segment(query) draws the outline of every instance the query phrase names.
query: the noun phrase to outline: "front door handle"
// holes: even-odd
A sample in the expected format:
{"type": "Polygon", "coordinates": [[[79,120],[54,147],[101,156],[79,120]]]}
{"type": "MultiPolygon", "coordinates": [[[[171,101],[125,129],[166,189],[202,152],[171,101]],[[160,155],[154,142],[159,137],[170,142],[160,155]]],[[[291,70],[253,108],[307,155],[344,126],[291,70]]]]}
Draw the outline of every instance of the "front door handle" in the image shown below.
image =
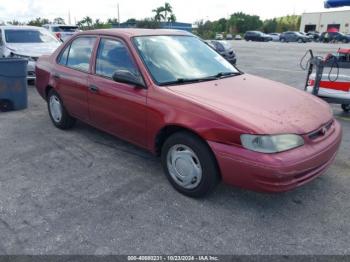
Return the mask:
{"type": "Polygon", "coordinates": [[[53,75],[54,79],[58,79],[57,80],[61,78],[62,77],[58,74],[55,74],[53,75]]]}
{"type": "Polygon", "coordinates": [[[98,87],[94,85],[90,85],[89,88],[89,90],[93,93],[97,93],[99,91],[98,87]]]}

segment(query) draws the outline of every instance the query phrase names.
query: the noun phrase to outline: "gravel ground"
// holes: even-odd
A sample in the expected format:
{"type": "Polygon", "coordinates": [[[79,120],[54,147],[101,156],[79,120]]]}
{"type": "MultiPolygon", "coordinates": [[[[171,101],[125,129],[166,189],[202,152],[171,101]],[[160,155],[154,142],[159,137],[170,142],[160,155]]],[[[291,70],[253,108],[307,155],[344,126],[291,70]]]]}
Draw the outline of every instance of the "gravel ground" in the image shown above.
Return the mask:
{"type": "MultiPolygon", "coordinates": [[[[45,103],[38,95],[33,87],[29,87],[29,110],[0,114],[0,254],[299,254],[350,254],[349,238],[350,226],[350,116],[343,113],[338,106],[333,106],[335,115],[344,128],[344,138],[339,154],[334,164],[325,175],[305,186],[291,192],[273,195],[256,193],[222,185],[210,196],[201,200],[190,199],[179,194],[170,186],[162,172],[158,158],[136,147],[79,122],[75,129],[65,132],[54,128],[49,119],[45,103]]],[[[234,40],[233,44],[238,56],[238,67],[244,71],[288,84],[298,88],[303,88],[306,73],[299,68],[299,60],[309,47],[322,55],[337,49],[338,45],[310,43],[306,44],[254,43],[234,40]]]]}

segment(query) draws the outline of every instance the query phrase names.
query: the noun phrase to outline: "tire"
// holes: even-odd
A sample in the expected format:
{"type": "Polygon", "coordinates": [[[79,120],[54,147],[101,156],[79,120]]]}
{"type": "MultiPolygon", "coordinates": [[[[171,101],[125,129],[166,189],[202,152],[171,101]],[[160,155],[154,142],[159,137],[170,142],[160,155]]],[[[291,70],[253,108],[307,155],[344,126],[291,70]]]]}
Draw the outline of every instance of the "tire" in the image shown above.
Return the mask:
{"type": "Polygon", "coordinates": [[[162,148],[161,155],[161,160],[164,171],[169,181],[177,191],[189,197],[196,198],[203,197],[213,191],[213,190],[220,180],[220,172],[215,157],[207,144],[202,140],[196,136],[188,132],[178,132],[169,137],[165,142],[162,148]],[[186,174],[181,177],[181,173],[186,174]]]}
{"type": "Polygon", "coordinates": [[[342,104],[341,106],[344,112],[348,112],[346,113],[350,112],[350,104],[342,104]]]}
{"type": "Polygon", "coordinates": [[[303,41],[300,37],[297,41],[299,43],[303,43],[303,41]]]}
{"type": "Polygon", "coordinates": [[[48,109],[51,120],[56,127],[63,130],[71,129],[75,124],[76,120],[75,118],[71,117],[65,108],[61,99],[57,92],[55,90],[51,89],[49,92],[47,99],[48,109]]]}
{"type": "Polygon", "coordinates": [[[348,43],[350,41],[347,39],[343,39],[342,43],[343,42],[344,43],[348,43]]]}
{"type": "Polygon", "coordinates": [[[283,37],[282,39],[281,37],[280,42],[285,43],[286,41],[283,37]]]}

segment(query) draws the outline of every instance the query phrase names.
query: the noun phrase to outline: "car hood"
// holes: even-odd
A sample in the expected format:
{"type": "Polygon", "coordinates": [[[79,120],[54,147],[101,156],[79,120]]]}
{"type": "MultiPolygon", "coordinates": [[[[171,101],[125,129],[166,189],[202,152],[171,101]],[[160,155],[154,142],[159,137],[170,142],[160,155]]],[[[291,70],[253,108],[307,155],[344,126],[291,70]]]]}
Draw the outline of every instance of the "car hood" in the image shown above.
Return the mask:
{"type": "Polygon", "coordinates": [[[32,43],[18,44],[20,43],[12,44],[13,43],[5,45],[12,51],[10,52],[20,55],[34,57],[39,57],[43,55],[51,55],[60,45],[60,43],[56,42],[58,43],[32,43]]]}
{"type": "Polygon", "coordinates": [[[262,134],[282,134],[286,133],[299,134],[307,134],[317,129],[331,120],[332,116],[330,108],[328,104],[316,97],[292,87],[283,84],[247,74],[219,80],[186,85],[170,86],[167,88],[186,99],[196,103],[218,113],[222,116],[227,118],[246,127],[251,132],[262,134]]]}

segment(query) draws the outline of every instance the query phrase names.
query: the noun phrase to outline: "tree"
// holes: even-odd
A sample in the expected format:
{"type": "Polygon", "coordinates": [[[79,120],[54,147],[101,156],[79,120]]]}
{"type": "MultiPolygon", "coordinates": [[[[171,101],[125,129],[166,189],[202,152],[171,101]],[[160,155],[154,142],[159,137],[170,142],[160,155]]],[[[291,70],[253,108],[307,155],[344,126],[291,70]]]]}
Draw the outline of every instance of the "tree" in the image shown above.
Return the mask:
{"type": "Polygon", "coordinates": [[[116,18],[108,18],[107,20],[107,24],[112,25],[118,25],[119,23],[118,19],[116,18]]]}
{"type": "Polygon", "coordinates": [[[140,28],[144,28],[155,29],[160,27],[159,21],[156,20],[152,18],[145,18],[145,19],[137,21],[136,26],[136,27],[140,28]]]}
{"type": "Polygon", "coordinates": [[[156,13],[154,17],[155,21],[161,22],[160,21],[164,20],[164,18],[165,18],[163,14],[164,10],[164,8],[163,7],[159,7],[153,10],[151,11],[155,13],[156,13]]]}
{"type": "Polygon", "coordinates": [[[253,30],[257,30],[261,28],[263,23],[260,19],[260,17],[255,15],[250,15],[240,12],[232,14],[228,22],[230,27],[234,32],[241,33],[245,33],[246,31],[253,30]]]}
{"type": "Polygon", "coordinates": [[[171,15],[173,14],[172,6],[168,3],[166,2],[164,5],[163,12],[164,10],[164,20],[167,21],[168,21],[168,14],[172,14],[171,15]]]}
{"type": "Polygon", "coordinates": [[[176,18],[175,14],[171,14],[168,19],[168,23],[169,22],[173,23],[176,22],[177,18],[176,18]]]}
{"type": "Polygon", "coordinates": [[[77,24],[80,28],[84,30],[88,29],[92,29],[93,21],[91,17],[87,16],[85,17],[81,20],[77,22],[77,24]]]}
{"type": "Polygon", "coordinates": [[[40,18],[37,18],[28,22],[27,24],[31,26],[36,26],[40,27],[44,25],[44,24],[48,24],[51,22],[48,19],[44,18],[43,19],[39,17],[40,18]]]}
{"type": "Polygon", "coordinates": [[[167,22],[174,22],[176,21],[176,17],[174,13],[173,14],[173,9],[171,5],[170,4],[166,2],[164,5],[152,10],[152,12],[154,12],[155,13],[154,20],[160,22],[162,21],[167,22]]]}
{"type": "Polygon", "coordinates": [[[63,24],[64,25],[65,24],[65,20],[63,18],[59,17],[58,17],[54,19],[53,22],[55,24],[63,24]]]}
{"type": "Polygon", "coordinates": [[[264,33],[268,33],[277,32],[277,28],[278,24],[276,18],[272,19],[268,19],[263,22],[263,24],[262,29],[264,33]]]}
{"type": "Polygon", "coordinates": [[[17,25],[15,26],[19,25],[23,25],[25,24],[17,20],[13,20],[11,21],[6,22],[11,25],[17,25]]]}

